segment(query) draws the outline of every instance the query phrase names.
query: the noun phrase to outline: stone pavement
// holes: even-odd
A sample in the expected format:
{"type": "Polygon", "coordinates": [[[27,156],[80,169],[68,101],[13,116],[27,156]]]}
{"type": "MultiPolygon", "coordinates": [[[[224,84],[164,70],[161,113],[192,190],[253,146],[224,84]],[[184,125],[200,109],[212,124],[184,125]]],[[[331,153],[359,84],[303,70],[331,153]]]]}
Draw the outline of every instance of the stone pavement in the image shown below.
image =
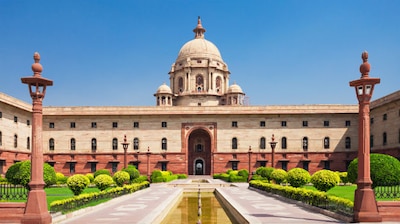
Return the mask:
{"type": "MultiPolygon", "coordinates": [[[[160,223],[167,213],[181,198],[183,188],[177,187],[179,183],[190,182],[191,180],[179,180],[169,183],[153,184],[148,188],[132,194],[123,196],[94,207],[84,209],[65,215],[61,215],[53,217],[53,223],[89,223],[141,223],[145,224],[156,223],[160,223]]],[[[226,200],[246,220],[241,222],[256,224],[257,223],[344,223],[344,222],[310,210],[301,207],[294,203],[285,202],[249,189],[247,183],[235,184],[231,187],[217,187],[216,189],[226,200]]],[[[212,179],[208,177],[213,184],[221,184],[221,186],[226,186],[226,182],[212,179]]]]}

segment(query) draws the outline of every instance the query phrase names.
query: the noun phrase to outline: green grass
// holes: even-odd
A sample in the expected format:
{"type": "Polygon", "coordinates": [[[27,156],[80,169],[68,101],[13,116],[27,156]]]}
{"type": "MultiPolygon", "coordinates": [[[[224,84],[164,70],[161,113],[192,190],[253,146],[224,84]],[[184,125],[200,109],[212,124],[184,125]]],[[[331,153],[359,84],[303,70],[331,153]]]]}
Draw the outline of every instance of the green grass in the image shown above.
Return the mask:
{"type": "MultiPolygon", "coordinates": [[[[355,185],[339,185],[341,186],[336,186],[328,191],[327,192],[328,195],[330,195],[348,199],[354,202],[354,191],[356,190],[357,186],[355,185]]],[[[303,188],[316,191],[317,189],[312,186],[306,185],[307,186],[303,186],[303,188]]]]}
{"type": "MultiPolygon", "coordinates": [[[[57,187],[53,188],[45,188],[47,203],[49,209],[50,207],[50,203],[54,201],[60,200],[72,197],[74,196],[73,192],[67,187],[57,187]]],[[[90,193],[95,192],[99,192],[101,191],[97,188],[87,188],[81,193],[90,193]]]]}

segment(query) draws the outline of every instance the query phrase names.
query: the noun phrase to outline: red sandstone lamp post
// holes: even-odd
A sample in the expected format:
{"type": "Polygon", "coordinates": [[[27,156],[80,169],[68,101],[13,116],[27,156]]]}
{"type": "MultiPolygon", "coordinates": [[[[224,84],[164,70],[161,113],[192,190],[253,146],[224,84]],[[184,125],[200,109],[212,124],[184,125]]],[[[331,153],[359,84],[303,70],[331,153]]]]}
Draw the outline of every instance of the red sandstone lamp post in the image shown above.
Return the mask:
{"type": "Polygon", "coordinates": [[[271,153],[271,157],[272,167],[275,168],[275,159],[274,161],[275,155],[275,149],[277,142],[275,142],[274,134],[272,134],[271,141],[270,143],[269,141],[271,148],[272,152],[271,153]]]}
{"type": "Polygon", "coordinates": [[[124,135],[124,141],[125,142],[121,143],[123,147],[124,151],[124,168],[127,168],[127,151],[129,144],[127,141],[126,135],[124,135]]]}
{"type": "Polygon", "coordinates": [[[380,78],[373,78],[369,77],[370,65],[368,62],[368,54],[365,50],[362,54],[363,63],[360,67],[360,71],[362,75],[360,79],[349,82],[351,87],[355,87],[357,98],[359,102],[359,118],[358,143],[359,147],[358,152],[358,167],[357,188],[355,192],[354,205],[354,222],[379,222],[382,220],[377,208],[377,204],[374,192],[371,187],[372,183],[370,176],[370,144],[369,140],[370,136],[370,100],[373,93],[374,85],[380,83],[380,78]]]}
{"type": "Polygon", "coordinates": [[[42,65],[39,63],[40,59],[39,53],[35,52],[34,57],[35,62],[32,66],[32,70],[34,73],[33,77],[27,77],[21,78],[22,83],[28,84],[31,97],[33,102],[32,117],[32,141],[31,164],[31,180],[29,184],[30,189],[23,218],[22,217],[21,223],[38,224],[44,224],[51,223],[52,219],[48,211],[46,198],[46,194],[44,190],[45,183],[43,177],[43,156],[42,133],[42,102],[45,96],[46,86],[53,86],[53,81],[41,77],[41,73],[43,69],[42,65]]]}

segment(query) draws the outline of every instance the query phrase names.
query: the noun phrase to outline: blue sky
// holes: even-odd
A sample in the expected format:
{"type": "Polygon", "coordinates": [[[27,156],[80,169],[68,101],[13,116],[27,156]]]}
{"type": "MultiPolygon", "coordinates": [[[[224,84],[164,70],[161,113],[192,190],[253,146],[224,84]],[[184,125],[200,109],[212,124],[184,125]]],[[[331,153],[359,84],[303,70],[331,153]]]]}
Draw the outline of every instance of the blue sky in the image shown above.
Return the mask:
{"type": "Polygon", "coordinates": [[[381,84],[375,87],[374,99],[399,90],[400,30],[400,1],[393,0],[355,1],[302,1],[298,0],[290,1],[227,1],[217,0],[195,1],[162,0],[136,1],[83,1],[79,0],[63,1],[22,1],[0,0],[0,64],[1,72],[0,91],[31,103],[27,86],[21,83],[20,78],[32,75],[33,52],[39,51],[44,69],[42,76],[54,80],[54,86],[48,88],[44,106],[155,106],[154,93],[163,82],[169,84],[168,73],[182,46],[194,37],[193,30],[197,23],[197,16],[201,16],[206,38],[218,47],[231,72],[230,84],[238,83],[249,98],[251,105],[345,104],[357,104],[354,88],[349,87],[349,81],[360,78],[361,52],[368,50],[371,67],[370,76],[381,78],[381,84]]]}

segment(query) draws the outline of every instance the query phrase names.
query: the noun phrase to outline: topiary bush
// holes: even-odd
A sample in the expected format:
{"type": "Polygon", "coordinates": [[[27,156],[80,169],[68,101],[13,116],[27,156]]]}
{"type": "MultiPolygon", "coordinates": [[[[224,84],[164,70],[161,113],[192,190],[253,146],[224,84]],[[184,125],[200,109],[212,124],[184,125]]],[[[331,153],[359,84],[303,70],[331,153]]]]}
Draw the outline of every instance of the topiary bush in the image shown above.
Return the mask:
{"type": "Polygon", "coordinates": [[[311,177],[309,173],[309,172],[304,169],[300,168],[294,168],[290,170],[289,170],[287,174],[287,182],[293,187],[299,187],[304,185],[310,182],[311,177]]]}
{"type": "Polygon", "coordinates": [[[118,171],[114,174],[113,179],[117,186],[121,187],[130,180],[130,174],[128,172],[124,171],[120,170],[122,171],[118,171]]]}
{"type": "Polygon", "coordinates": [[[114,182],[112,177],[106,174],[101,174],[97,176],[96,176],[94,180],[94,183],[99,190],[102,191],[106,189],[111,186],[114,182]]]}
{"type": "MultiPolygon", "coordinates": [[[[12,184],[21,185],[27,188],[29,188],[28,183],[29,185],[30,180],[31,170],[31,161],[29,160],[25,160],[27,161],[18,162],[10,167],[7,172],[6,175],[7,180],[12,184]]],[[[56,184],[57,179],[56,178],[56,174],[53,167],[46,163],[44,163],[43,168],[43,178],[45,183],[45,187],[47,187],[51,185],[56,184]]]]}
{"type": "Polygon", "coordinates": [[[311,176],[311,182],[317,190],[326,192],[327,191],[339,184],[340,180],[340,178],[338,174],[332,171],[328,170],[321,170],[319,171],[318,171],[311,176]]]}
{"type": "Polygon", "coordinates": [[[271,173],[270,178],[277,184],[285,183],[287,179],[287,172],[285,170],[281,169],[273,169],[275,170],[271,173]]]}
{"type": "Polygon", "coordinates": [[[147,176],[143,175],[140,176],[132,181],[132,183],[141,183],[145,181],[149,181],[148,180],[147,176]]]}
{"type": "Polygon", "coordinates": [[[94,175],[91,173],[87,173],[85,176],[89,179],[90,183],[93,183],[94,179],[94,175]]]}
{"type": "Polygon", "coordinates": [[[66,184],[68,177],[67,177],[63,174],[59,172],[56,172],[56,184],[60,185],[65,184],[66,184]]]}
{"type": "Polygon", "coordinates": [[[346,184],[349,183],[348,174],[347,172],[337,172],[339,171],[335,172],[339,175],[340,179],[340,183],[346,184]]]}
{"type": "Polygon", "coordinates": [[[270,181],[271,179],[271,173],[276,169],[272,167],[260,167],[256,170],[256,174],[257,174],[266,179],[270,181]]]}
{"type": "Polygon", "coordinates": [[[137,170],[135,166],[129,165],[126,167],[128,168],[124,168],[121,170],[127,172],[130,176],[130,183],[132,183],[132,181],[140,176],[140,172],[137,170]]]}
{"type": "Polygon", "coordinates": [[[80,174],[76,174],[68,178],[67,183],[68,188],[75,194],[73,195],[78,195],[82,193],[85,188],[89,185],[90,181],[85,175],[80,174]]]}
{"type": "MultiPolygon", "coordinates": [[[[390,186],[397,185],[400,181],[400,161],[390,155],[373,153],[370,156],[370,173],[372,181],[372,188],[375,188],[377,186],[390,186]]],[[[358,174],[358,160],[356,157],[350,164],[347,171],[348,175],[349,182],[356,183],[357,178],[358,174]]]]}
{"type": "Polygon", "coordinates": [[[152,173],[150,178],[152,183],[156,183],[165,182],[166,180],[163,176],[162,171],[160,170],[154,170],[152,173]]]}
{"type": "Polygon", "coordinates": [[[105,174],[111,177],[111,174],[109,170],[107,169],[99,169],[101,170],[97,170],[93,175],[94,175],[94,179],[95,178],[100,175],[103,174],[105,174]]]}

